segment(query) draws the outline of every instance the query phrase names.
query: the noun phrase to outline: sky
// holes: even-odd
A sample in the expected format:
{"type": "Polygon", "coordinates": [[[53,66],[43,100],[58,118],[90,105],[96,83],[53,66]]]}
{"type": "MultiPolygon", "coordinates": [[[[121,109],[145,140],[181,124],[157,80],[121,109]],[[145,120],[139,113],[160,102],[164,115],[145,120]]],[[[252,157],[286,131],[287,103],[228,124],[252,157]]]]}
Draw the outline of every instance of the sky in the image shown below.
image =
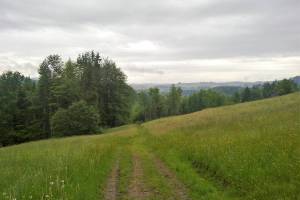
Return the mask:
{"type": "Polygon", "coordinates": [[[153,0],[149,1],[137,0],[84,0],[0,0],[0,73],[8,70],[19,71],[27,76],[38,77],[37,69],[44,58],[51,54],[60,54],[65,61],[69,58],[76,60],[77,54],[91,50],[98,51],[102,56],[112,59],[127,74],[129,83],[167,83],[215,81],[219,82],[232,81],[259,81],[272,80],[292,77],[300,74],[300,0],[272,0],[268,1],[256,0],[153,0]]]}

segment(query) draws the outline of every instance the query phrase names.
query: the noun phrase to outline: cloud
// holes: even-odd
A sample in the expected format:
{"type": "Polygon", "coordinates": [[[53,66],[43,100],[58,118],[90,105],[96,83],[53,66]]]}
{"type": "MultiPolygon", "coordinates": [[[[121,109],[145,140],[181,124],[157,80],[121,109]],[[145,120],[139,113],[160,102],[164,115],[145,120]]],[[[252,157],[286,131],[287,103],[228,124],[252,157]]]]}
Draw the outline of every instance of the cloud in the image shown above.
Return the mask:
{"type": "Polygon", "coordinates": [[[300,73],[299,62],[290,60],[289,64],[293,63],[298,67],[281,66],[281,60],[300,57],[300,20],[298,16],[300,12],[300,0],[275,0],[271,2],[258,0],[201,0],[164,0],[141,1],[137,0],[87,0],[83,2],[70,0],[46,0],[42,1],[34,0],[20,1],[0,0],[0,54],[2,58],[0,62],[0,71],[11,69],[21,70],[32,75],[37,75],[34,71],[43,58],[52,53],[58,53],[65,59],[70,57],[74,59],[81,52],[93,49],[113,59],[128,73],[129,81],[141,81],[145,79],[149,81],[157,82],[178,78],[181,82],[182,77],[169,73],[182,73],[190,75],[190,81],[197,80],[196,76],[202,73],[208,73],[205,77],[212,81],[216,78],[213,73],[220,73],[219,76],[235,78],[246,76],[254,78],[260,78],[256,73],[262,73],[261,67],[266,69],[269,78],[278,78],[278,68],[287,70],[287,75],[300,73]],[[262,61],[254,63],[250,67],[248,63],[240,62],[235,66],[235,60],[263,59],[272,60],[272,67],[262,61]],[[228,75],[229,71],[238,75],[234,76],[228,75]],[[221,60],[221,64],[213,65],[221,60]],[[249,72],[244,74],[246,67],[249,72]],[[24,63],[30,63],[27,68],[24,63]]]}
{"type": "Polygon", "coordinates": [[[0,74],[1,72],[10,71],[18,71],[27,76],[36,77],[37,77],[37,71],[38,67],[39,66],[35,65],[29,61],[21,60],[17,58],[15,58],[11,55],[10,54],[2,55],[0,53],[0,74]]]}
{"type": "Polygon", "coordinates": [[[165,71],[157,69],[153,66],[151,68],[151,66],[147,68],[143,67],[139,67],[131,65],[132,66],[127,66],[123,68],[126,71],[130,73],[135,73],[139,75],[142,74],[154,74],[163,75],[165,71]]]}

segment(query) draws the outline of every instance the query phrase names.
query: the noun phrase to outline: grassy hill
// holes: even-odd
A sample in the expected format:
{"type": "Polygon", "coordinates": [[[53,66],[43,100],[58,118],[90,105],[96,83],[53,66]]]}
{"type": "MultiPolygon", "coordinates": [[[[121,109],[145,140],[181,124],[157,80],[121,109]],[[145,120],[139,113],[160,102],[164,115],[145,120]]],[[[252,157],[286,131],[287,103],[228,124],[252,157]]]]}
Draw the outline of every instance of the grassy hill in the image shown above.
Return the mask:
{"type": "Polygon", "coordinates": [[[300,199],[300,93],[295,93],[290,95],[259,101],[205,110],[187,115],[165,118],[138,125],[131,125],[109,130],[106,134],[90,136],[73,137],[62,139],[53,139],[8,147],[0,149],[0,199],[174,199],[300,199]]]}

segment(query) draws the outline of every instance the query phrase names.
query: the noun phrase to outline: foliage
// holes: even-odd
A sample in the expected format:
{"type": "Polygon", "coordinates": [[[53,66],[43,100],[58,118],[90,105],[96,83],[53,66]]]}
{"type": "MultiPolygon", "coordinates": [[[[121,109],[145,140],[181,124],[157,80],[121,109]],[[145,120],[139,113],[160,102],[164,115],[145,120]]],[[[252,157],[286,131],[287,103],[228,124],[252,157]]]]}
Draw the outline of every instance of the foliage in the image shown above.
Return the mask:
{"type": "Polygon", "coordinates": [[[63,136],[83,134],[87,134],[95,132],[97,130],[99,117],[97,112],[96,109],[91,106],[89,106],[83,101],[78,101],[80,102],[73,103],[69,108],[65,109],[61,108],[53,115],[51,119],[51,123],[53,131],[53,135],[56,136],[63,136]]]}
{"type": "Polygon", "coordinates": [[[180,106],[181,102],[182,90],[180,87],[175,87],[175,85],[172,85],[170,89],[169,94],[167,96],[167,107],[168,115],[176,115],[180,113],[180,106]]]}
{"type": "Polygon", "coordinates": [[[39,129],[39,123],[38,119],[41,115],[37,112],[37,108],[34,104],[35,100],[34,96],[35,94],[36,86],[35,82],[28,78],[23,76],[18,72],[5,72],[0,77],[0,146],[10,145],[11,144],[23,142],[40,138],[42,136],[38,133],[39,129]]]}
{"type": "MultiPolygon", "coordinates": [[[[9,72],[3,73],[0,77],[0,146],[4,146],[23,142],[31,140],[51,137],[55,131],[55,135],[69,135],[82,133],[86,130],[88,134],[93,130],[95,126],[108,127],[112,127],[128,123],[130,119],[131,108],[133,103],[134,93],[133,89],[126,83],[126,75],[116,65],[113,61],[101,58],[99,54],[91,51],[79,55],[76,62],[69,60],[65,63],[63,63],[60,56],[55,54],[49,56],[43,60],[39,67],[39,79],[36,81],[22,75],[18,72],[9,72]],[[87,102],[88,106],[94,107],[92,116],[93,122],[87,117],[87,121],[81,119],[82,123],[80,126],[85,128],[74,130],[75,125],[65,130],[59,129],[60,125],[63,125],[65,121],[80,120],[73,115],[71,117],[62,116],[67,112],[73,112],[69,110],[75,105],[78,105],[74,103],[82,100],[87,102]],[[51,117],[56,122],[51,125],[50,122],[51,117]],[[66,131],[73,131],[68,133],[66,131]],[[97,112],[97,115],[93,112],[97,112]]],[[[84,106],[83,110],[76,110],[83,113],[87,108],[84,106]]]]}
{"type": "Polygon", "coordinates": [[[251,88],[247,87],[244,89],[235,93],[233,96],[233,102],[244,102],[256,100],[266,98],[283,95],[295,92],[299,90],[296,83],[292,80],[284,79],[283,80],[271,82],[267,82],[262,85],[258,85],[251,88]]]}
{"type": "Polygon", "coordinates": [[[51,132],[50,121],[50,117],[53,111],[51,113],[51,102],[53,94],[52,88],[51,88],[58,80],[59,79],[62,72],[62,66],[63,64],[59,55],[49,55],[41,64],[39,69],[40,79],[39,77],[38,87],[39,103],[41,108],[42,116],[42,120],[41,120],[43,132],[46,135],[44,136],[50,138],[51,132]]]}
{"type": "Polygon", "coordinates": [[[226,98],[224,95],[214,91],[210,90],[200,90],[199,92],[195,93],[190,96],[185,98],[182,105],[182,113],[188,113],[197,111],[201,110],[205,108],[221,106],[226,104],[226,98]]]}
{"type": "Polygon", "coordinates": [[[133,121],[147,121],[153,119],[159,118],[165,116],[166,116],[167,112],[166,103],[166,97],[160,93],[159,89],[157,88],[151,88],[147,91],[143,91],[137,94],[137,101],[133,109],[133,121]]]}

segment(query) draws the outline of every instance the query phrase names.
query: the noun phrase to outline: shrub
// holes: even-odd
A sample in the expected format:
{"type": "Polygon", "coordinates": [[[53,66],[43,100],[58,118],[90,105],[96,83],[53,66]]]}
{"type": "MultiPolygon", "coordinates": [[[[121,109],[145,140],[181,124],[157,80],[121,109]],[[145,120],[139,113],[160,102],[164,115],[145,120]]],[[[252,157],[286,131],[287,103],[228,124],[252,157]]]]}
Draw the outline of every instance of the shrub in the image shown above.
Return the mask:
{"type": "Polygon", "coordinates": [[[53,116],[51,120],[52,130],[54,136],[64,136],[71,135],[88,134],[96,131],[98,126],[99,118],[99,116],[94,107],[87,105],[84,101],[81,101],[74,103],[67,109],[59,109],[53,116]]]}

